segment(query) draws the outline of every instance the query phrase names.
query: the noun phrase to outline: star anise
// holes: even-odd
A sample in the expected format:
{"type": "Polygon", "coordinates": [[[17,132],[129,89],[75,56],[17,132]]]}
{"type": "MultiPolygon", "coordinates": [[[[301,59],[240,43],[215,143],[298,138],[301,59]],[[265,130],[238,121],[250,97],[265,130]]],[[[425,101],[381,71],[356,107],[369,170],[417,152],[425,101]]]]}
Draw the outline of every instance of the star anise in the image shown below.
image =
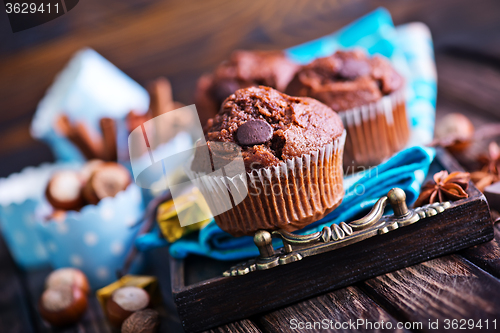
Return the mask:
{"type": "Polygon", "coordinates": [[[477,188],[482,191],[488,186],[500,180],[500,149],[499,145],[495,142],[490,142],[488,149],[488,156],[481,156],[478,161],[484,166],[480,171],[476,171],[471,174],[471,178],[477,188]]]}
{"type": "Polygon", "coordinates": [[[469,196],[466,192],[470,178],[470,174],[466,172],[454,172],[450,174],[445,170],[435,173],[432,181],[427,182],[422,188],[421,192],[414,205],[415,207],[419,207],[429,203],[460,200],[469,196]]]}

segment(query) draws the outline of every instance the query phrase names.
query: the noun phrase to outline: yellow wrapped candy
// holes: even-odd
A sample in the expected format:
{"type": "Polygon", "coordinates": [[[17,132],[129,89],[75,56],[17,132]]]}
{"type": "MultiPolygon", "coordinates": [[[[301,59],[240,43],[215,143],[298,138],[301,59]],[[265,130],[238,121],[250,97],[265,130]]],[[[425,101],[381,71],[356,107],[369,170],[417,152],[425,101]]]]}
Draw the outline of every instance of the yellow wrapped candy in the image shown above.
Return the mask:
{"type": "Polygon", "coordinates": [[[210,210],[201,193],[196,187],[191,187],[183,194],[175,198],[175,204],[173,199],[159,205],[157,211],[157,221],[163,235],[170,243],[174,242],[183,236],[191,232],[199,230],[205,226],[211,221],[212,217],[210,210]],[[179,217],[182,213],[182,222],[186,225],[182,227],[179,218],[179,217]],[[190,221],[202,221],[192,224],[190,224],[190,221]]]}
{"type": "Polygon", "coordinates": [[[104,312],[106,313],[106,304],[108,300],[111,296],[114,291],[120,288],[132,286],[144,289],[149,294],[151,301],[151,306],[157,305],[161,303],[161,296],[158,289],[158,285],[156,277],[150,276],[126,275],[120,279],[107,286],[100,289],[96,291],[96,296],[104,312]]]}

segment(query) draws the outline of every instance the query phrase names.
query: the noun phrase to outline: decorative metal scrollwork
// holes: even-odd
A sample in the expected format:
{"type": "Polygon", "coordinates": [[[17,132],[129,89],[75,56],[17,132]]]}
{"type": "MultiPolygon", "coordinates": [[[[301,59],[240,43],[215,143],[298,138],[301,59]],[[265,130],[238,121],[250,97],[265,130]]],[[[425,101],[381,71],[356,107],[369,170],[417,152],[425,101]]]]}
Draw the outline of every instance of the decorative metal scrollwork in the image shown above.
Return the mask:
{"type": "Polygon", "coordinates": [[[402,189],[394,188],[385,196],[379,199],[368,214],[362,218],[348,223],[333,224],[329,227],[325,226],[321,231],[305,235],[298,235],[282,230],[270,231],[260,230],[254,235],[254,241],[259,250],[260,255],[256,258],[235,266],[223,273],[224,276],[231,276],[244,275],[257,270],[263,270],[301,260],[306,257],[334,250],[366,239],[374,236],[387,233],[398,228],[407,226],[427,217],[441,213],[450,206],[451,202],[436,203],[409,210],[406,204],[406,195],[402,189]],[[272,238],[280,238],[283,242],[284,246],[275,250],[272,244],[272,238]],[[382,216],[388,200],[394,211],[393,215],[382,216]]]}

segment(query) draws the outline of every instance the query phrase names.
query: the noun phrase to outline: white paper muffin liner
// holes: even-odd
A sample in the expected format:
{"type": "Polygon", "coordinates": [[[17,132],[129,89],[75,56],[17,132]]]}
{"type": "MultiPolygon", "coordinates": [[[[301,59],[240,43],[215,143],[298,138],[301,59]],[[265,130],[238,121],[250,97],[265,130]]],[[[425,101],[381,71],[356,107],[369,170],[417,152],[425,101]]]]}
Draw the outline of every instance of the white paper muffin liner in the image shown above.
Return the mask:
{"type": "Polygon", "coordinates": [[[405,147],[408,141],[410,134],[410,129],[406,113],[404,87],[392,93],[383,97],[378,101],[350,109],[339,113],[346,129],[347,133],[344,161],[344,167],[372,167],[377,165],[405,147]]]}
{"type": "Polygon", "coordinates": [[[132,182],[125,191],[120,192],[114,197],[103,198],[97,205],[87,205],[79,211],[68,211],[63,221],[51,220],[47,222],[39,222],[38,227],[42,239],[48,252],[49,260],[53,268],[74,267],[81,269],[86,275],[93,289],[102,287],[116,280],[116,272],[122,268],[129,248],[131,247],[139,228],[139,222],[143,216],[143,206],[140,188],[132,182]]]}
{"type": "Polygon", "coordinates": [[[16,263],[23,269],[32,269],[44,266],[49,264],[47,251],[37,231],[37,225],[39,218],[36,213],[37,209],[41,202],[45,201],[45,189],[52,173],[57,170],[62,169],[77,168],[76,164],[43,164],[38,167],[27,167],[20,172],[13,174],[6,178],[0,179],[0,225],[2,233],[11,254],[16,263]]]}
{"type": "Polygon", "coordinates": [[[210,176],[193,173],[192,180],[202,193],[214,216],[216,223],[225,231],[235,236],[252,235],[258,230],[263,229],[268,230],[283,229],[289,231],[298,230],[323,217],[339,205],[344,195],[343,186],[343,172],[342,161],[346,132],[344,131],[342,135],[331,143],[310,154],[306,154],[283,162],[278,165],[255,170],[232,177],[210,176]],[[233,207],[228,195],[232,196],[233,207]]]}

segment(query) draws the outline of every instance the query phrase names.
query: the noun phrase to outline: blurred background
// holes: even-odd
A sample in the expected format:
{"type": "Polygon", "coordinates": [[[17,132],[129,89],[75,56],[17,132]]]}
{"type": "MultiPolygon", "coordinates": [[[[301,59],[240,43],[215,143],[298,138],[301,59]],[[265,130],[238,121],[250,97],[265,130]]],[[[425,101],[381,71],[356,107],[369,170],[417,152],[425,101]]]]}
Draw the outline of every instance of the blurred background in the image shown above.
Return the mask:
{"type": "Polygon", "coordinates": [[[63,16],[45,24],[22,32],[12,33],[6,14],[0,13],[0,177],[4,177],[29,165],[37,165],[44,161],[52,161],[53,157],[48,147],[30,138],[29,125],[38,102],[56,75],[64,66],[74,52],[85,46],[93,48],[135,80],[143,85],[160,76],[167,76],[172,82],[174,99],[187,104],[192,103],[196,80],[203,73],[212,69],[235,49],[283,49],[328,34],[380,6],[386,7],[391,13],[396,25],[414,21],[425,22],[432,31],[435,46],[438,74],[438,115],[452,111],[465,113],[477,125],[500,116],[500,2],[496,0],[400,0],[396,1],[338,0],[305,1],[301,0],[258,0],[250,1],[206,0],[189,1],[177,0],[82,0],[75,8],[63,16]]]}
{"type": "MultiPolygon", "coordinates": [[[[46,161],[54,161],[54,157],[47,145],[31,137],[29,128],[38,103],[56,76],[65,66],[73,54],[84,47],[91,47],[143,86],[163,75],[171,81],[175,100],[187,104],[193,104],[196,82],[200,75],[211,70],[236,49],[281,50],[331,33],[379,7],[388,8],[396,25],[417,21],[425,23],[431,30],[434,43],[438,77],[437,119],[451,112],[464,113],[478,127],[487,123],[500,122],[500,0],[310,0],[254,0],[248,1],[223,0],[80,0],[77,6],[62,17],[25,31],[13,33],[2,5],[0,11],[0,179],[29,165],[36,166],[46,161]]],[[[20,274],[6,250],[4,242],[0,238],[0,327],[11,327],[25,333],[26,317],[35,320],[24,299],[40,295],[45,271],[32,275],[27,279],[13,279],[20,274]],[[26,292],[40,287],[40,292],[26,292]]],[[[89,318],[99,318],[100,314],[90,311],[89,318]]],[[[93,310],[99,306],[94,298],[93,310]]]]}

